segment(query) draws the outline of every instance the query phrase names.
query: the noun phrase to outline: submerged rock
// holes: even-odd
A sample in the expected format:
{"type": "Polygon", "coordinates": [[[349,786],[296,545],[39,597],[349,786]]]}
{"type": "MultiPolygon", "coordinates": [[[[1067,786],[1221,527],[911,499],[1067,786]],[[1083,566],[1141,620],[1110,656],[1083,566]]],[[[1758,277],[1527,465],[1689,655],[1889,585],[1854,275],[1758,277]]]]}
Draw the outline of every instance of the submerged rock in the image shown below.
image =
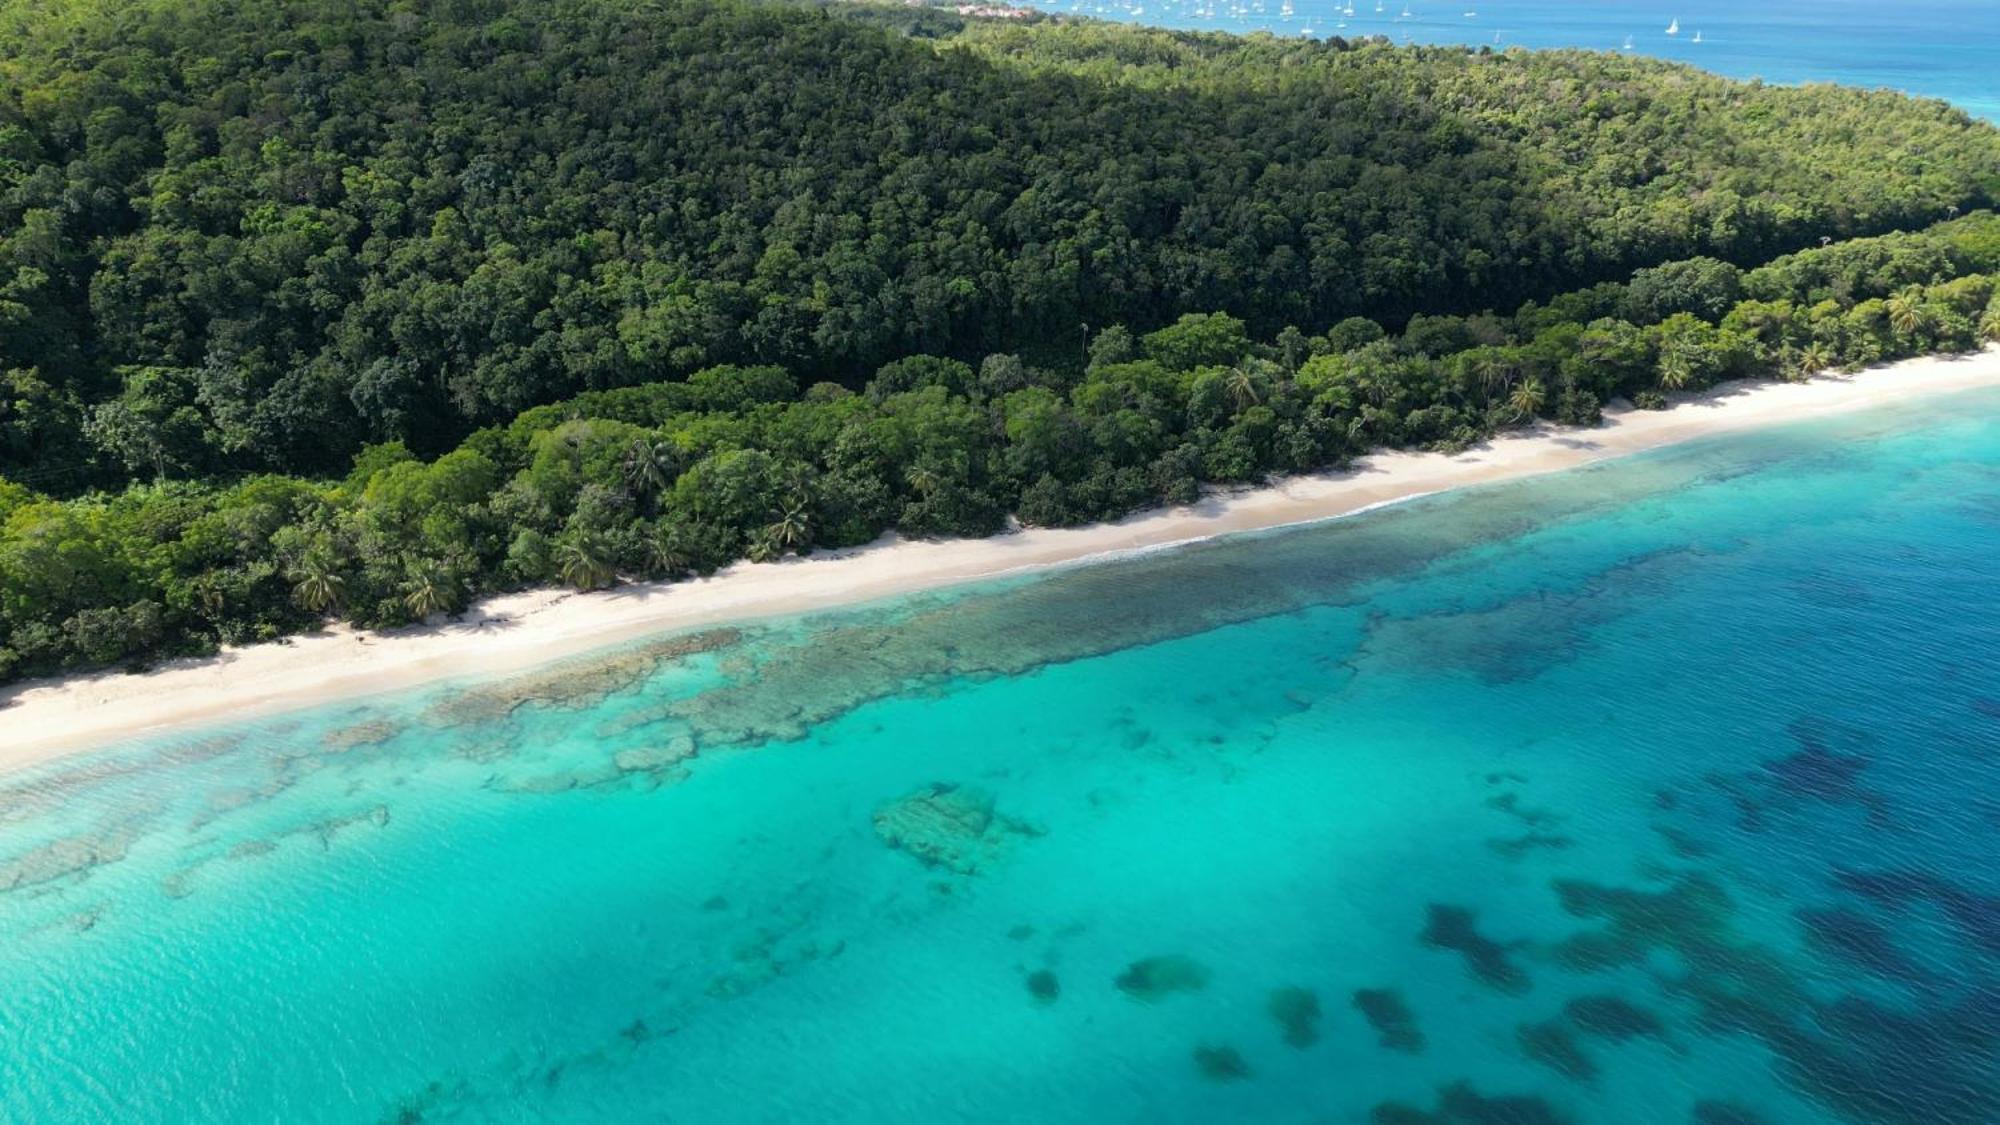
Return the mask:
{"type": "Polygon", "coordinates": [[[692,738],[683,734],[673,738],[664,745],[634,748],[620,751],[613,758],[614,765],[622,772],[655,772],[672,768],[697,755],[697,748],[692,738]]]}
{"type": "Polygon", "coordinates": [[[1060,984],[1055,973],[1047,968],[1031,972],[1026,979],[1026,985],[1031,995],[1038,1001],[1044,1003],[1053,1003],[1060,996],[1060,984]]]}
{"type": "Polygon", "coordinates": [[[928,866],[940,867],[965,875],[976,874],[1001,854],[1010,837],[1039,834],[1030,825],[996,814],[993,799],[989,794],[950,783],[935,783],[880,807],[871,818],[876,834],[893,848],[908,852],[928,866]]]}
{"type": "Polygon", "coordinates": [[[86,874],[96,867],[123,860],[135,835],[129,831],[115,829],[99,835],[86,835],[54,840],[0,864],[0,892],[8,891],[86,874]]]}
{"type": "Polygon", "coordinates": [[[1116,987],[1135,999],[1150,1003],[1176,992],[1199,990],[1206,987],[1209,977],[1208,969],[1199,962],[1183,955],[1170,954],[1150,957],[1133,962],[1115,979],[1116,987]]]}
{"type": "Polygon", "coordinates": [[[330,731],[322,739],[323,747],[330,751],[342,751],[355,748],[379,745],[388,741],[399,732],[400,727],[392,722],[380,719],[367,721],[330,731]]]}

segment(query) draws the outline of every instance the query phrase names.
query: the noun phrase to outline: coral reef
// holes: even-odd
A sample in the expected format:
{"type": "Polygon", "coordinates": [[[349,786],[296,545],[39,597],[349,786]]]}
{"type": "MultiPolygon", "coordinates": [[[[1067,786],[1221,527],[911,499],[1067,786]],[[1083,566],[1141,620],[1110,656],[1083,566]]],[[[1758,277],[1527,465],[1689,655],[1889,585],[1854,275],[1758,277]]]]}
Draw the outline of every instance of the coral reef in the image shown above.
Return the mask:
{"type": "Polygon", "coordinates": [[[1321,1007],[1317,995],[1310,989],[1295,986],[1274,989],[1267,1000],[1267,1010],[1280,1027],[1285,1043],[1296,1048],[1305,1048],[1317,1042],[1319,1037],[1317,1025],[1321,1015],[1321,1007]]]}
{"type": "Polygon", "coordinates": [[[874,831],[884,842],[919,859],[927,866],[943,868],[962,875],[974,875],[1000,856],[1011,839],[1040,833],[1030,825],[996,813],[992,795],[952,783],[934,783],[880,807],[872,816],[874,831]]]}
{"type": "Polygon", "coordinates": [[[1360,989],[1353,992],[1352,1003],[1377,1034],[1379,1045],[1386,1049],[1412,1054],[1424,1051],[1425,1039],[1417,1025],[1414,1014],[1397,991],[1386,989],[1360,989]]]}
{"type": "Polygon", "coordinates": [[[1114,980],[1117,987],[1135,1000],[1152,1002],[1177,992],[1197,991],[1206,987],[1210,974],[1206,967],[1196,960],[1182,955],[1168,954],[1154,956],[1134,961],[1114,980]]]}

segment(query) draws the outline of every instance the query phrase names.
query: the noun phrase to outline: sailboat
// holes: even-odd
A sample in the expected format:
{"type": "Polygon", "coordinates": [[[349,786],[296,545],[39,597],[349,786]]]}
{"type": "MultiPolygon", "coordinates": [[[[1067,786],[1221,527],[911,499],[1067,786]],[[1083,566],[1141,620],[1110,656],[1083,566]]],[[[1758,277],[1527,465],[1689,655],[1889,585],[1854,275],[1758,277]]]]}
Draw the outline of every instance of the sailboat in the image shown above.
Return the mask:
{"type": "Polygon", "coordinates": [[[1634,50],[1634,37],[1629,35],[1624,38],[1623,49],[1627,51],[1634,50]]]}
{"type": "Polygon", "coordinates": [[[1676,35],[1680,32],[1677,17],[1671,21],[1665,33],[1670,36],[1676,35]]]}
{"type": "Polygon", "coordinates": [[[1691,42],[1697,44],[1703,42],[1701,30],[1696,30],[1692,38],[1691,42]]]}

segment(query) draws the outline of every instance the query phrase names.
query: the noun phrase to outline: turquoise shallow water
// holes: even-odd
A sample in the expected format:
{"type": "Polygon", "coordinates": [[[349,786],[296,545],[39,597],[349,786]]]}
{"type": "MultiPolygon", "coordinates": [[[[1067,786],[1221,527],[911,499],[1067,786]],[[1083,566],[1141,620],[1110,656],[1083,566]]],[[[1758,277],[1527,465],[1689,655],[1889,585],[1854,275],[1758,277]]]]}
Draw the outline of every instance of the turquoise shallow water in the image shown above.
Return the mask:
{"type": "Polygon", "coordinates": [[[506,682],[455,685],[120,748],[0,779],[0,1121],[795,1121],[1988,1122],[2000,1119],[2000,652],[2000,394],[1981,393],[1666,451],[1554,476],[1427,499],[1354,519],[799,620],[669,638],[506,682]]]}
{"type": "Polygon", "coordinates": [[[1496,0],[1152,0],[1036,0],[1044,10],[1179,28],[1352,38],[1382,35],[1399,42],[1624,50],[1686,62],[1729,76],[1788,83],[1814,81],[1889,88],[1949,100],[1978,116],[2000,120],[2000,85],[1993,78],[2000,61],[2000,5],[1987,0],[1496,0]],[[1666,34],[1669,24],[1678,23],[1678,34],[1666,34]]]}

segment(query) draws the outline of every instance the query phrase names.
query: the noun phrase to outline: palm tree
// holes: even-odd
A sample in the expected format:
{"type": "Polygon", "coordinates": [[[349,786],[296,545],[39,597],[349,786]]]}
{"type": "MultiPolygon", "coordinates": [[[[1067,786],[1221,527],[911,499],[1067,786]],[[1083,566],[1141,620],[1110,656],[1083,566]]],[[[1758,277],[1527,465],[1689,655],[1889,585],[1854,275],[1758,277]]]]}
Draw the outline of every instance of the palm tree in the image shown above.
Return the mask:
{"type": "Polygon", "coordinates": [[[1662,389],[1672,391],[1682,390],[1692,385],[1695,380],[1694,366],[1682,350],[1670,347],[1664,350],[1660,358],[1659,382],[1662,389]]]}
{"type": "Polygon", "coordinates": [[[810,541],[810,522],[802,503],[793,503],[786,508],[776,520],[765,527],[762,538],[767,539],[772,550],[779,554],[802,548],[810,541]]]}
{"type": "Polygon", "coordinates": [[[1523,381],[1513,388],[1508,400],[1509,405],[1518,419],[1529,419],[1538,415],[1546,401],[1546,391],[1540,379],[1532,377],[1523,381]]]}
{"type": "Polygon", "coordinates": [[[1488,352],[1474,359],[1473,371],[1479,380],[1486,399],[1490,404],[1500,393],[1511,390],[1516,374],[1511,364],[1488,352]]]}
{"type": "Polygon", "coordinates": [[[654,440],[641,437],[633,440],[624,457],[624,466],[627,483],[637,495],[644,497],[656,495],[665,489],[675,474],[678,463],[678,449],[670,440],[654,440]]]}
{"type": "Polygon", "coordinates": [[[1231,370],[1226,383],[1226,388],[1234,404],[1239,411],[1259,403],[1263,396],[1262,388],[1247,367],[1239,366],[1231,370]]]}
{"type": "Polygon", "coordinates": [[[599,535],[585,532],[567,538],[558,548],[558,566],[564,581],[580,590],[592,590],[609,584],[615,575],[608,548],[599,535]]]}
{"type": "Polygon", "coordinates": [[[1925,326],[1928,319],[1927,311],[1924,305],[1924,292],[1921,286],[1912,284],[1899,291],[1888,299],[1885,306],[1892,327],[1899,335],[1912,336],[1925,326]]]}
{"type": "Polygon", "coordinates": [[[338,612],[345,593],[345,579],[325,556],[313,555],[307,557],[299,567],[292,594],[302,607],[314,613],[338,612]]]}
{"type": "Polygon", "coordinates": [[[687,547],[683,536],[676,530],[662,529],[655,532],[647,546],[647,563],[654,572],[672,578],[677,578],[686,572],[692,562],[692,553],[687,547]]]}
{"type": "Polygon", "coordinates": [[[436,569],[425,567],[414,571],[405,586],[404,603],[414,618],[421,620],[448,609],[451,603],[448,582],[436,569]]]}
{"type": "Polygon", "coordinates": [[[935,467],[928,460],[911,466],[906,472],[905,478],[912,490],[923,496],[927,496],[942,484],[941,476],[935,467]]]}
{"type": "Polygon", "coordinates": [[[1796,369],[1801,378],[1809,378],[1827,370],[1835,365],[1835,360],[1831,351],[1825,344],[1814,342],[1801,349],[1796,358],[1796,369]]]}

